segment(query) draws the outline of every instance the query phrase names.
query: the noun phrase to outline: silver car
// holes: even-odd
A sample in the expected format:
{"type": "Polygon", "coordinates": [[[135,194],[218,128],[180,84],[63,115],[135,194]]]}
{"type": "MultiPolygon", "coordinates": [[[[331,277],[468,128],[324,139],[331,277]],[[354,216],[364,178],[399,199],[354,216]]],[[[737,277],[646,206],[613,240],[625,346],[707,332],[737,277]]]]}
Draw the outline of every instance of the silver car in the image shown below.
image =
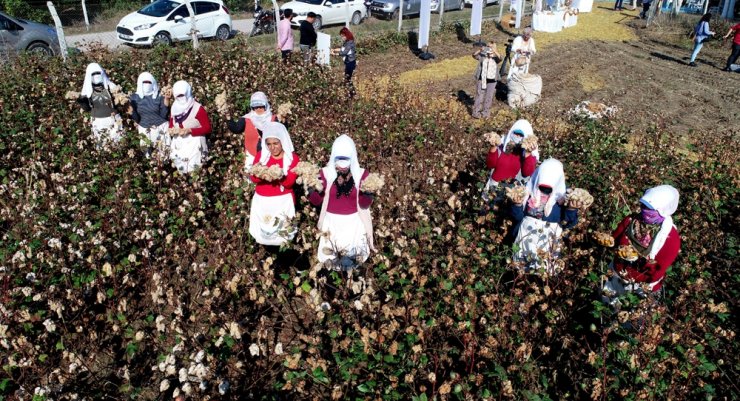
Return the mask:
{"type": "MultiPolygon", "coordinates": [[[[380,18],[397,19],[400,0],[373,0],[370,4],[369,8],[371,14],[380,18]]],[[[404,16],[411,15],[418,15],[420,12],[421,0],[404,0],[403,9],[404,16]]],[[[464,0],[445,0],[444,11],[461,10],[466,6],[464,0]]],[[[439,12],[441,0],[431,0],[431,11],[437,13],[439,12]]]]}
{"type": "Polygon", "coordinates": [[[50,56],[57,55],[61,53],[55,28],[50,26],[21,19],[11,17],[4,13],[0,12],[0,58],[7,58],[11,56],[23,52],[27,52],[38,53],[50,56]]]}

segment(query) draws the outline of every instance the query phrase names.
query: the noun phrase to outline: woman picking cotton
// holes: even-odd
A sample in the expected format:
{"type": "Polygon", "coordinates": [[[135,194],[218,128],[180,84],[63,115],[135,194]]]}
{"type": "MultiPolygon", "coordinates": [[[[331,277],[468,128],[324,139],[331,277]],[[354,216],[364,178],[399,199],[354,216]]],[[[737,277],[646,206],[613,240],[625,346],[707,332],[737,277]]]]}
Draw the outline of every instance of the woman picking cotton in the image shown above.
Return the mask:
{"type": "Polygon", "coordinates": [[[578,221],[578,208],[588,208],[594,200],[584,190],[578,189],[570,193],[578,196],[572,196],[567,192],[562,162],[555,159],[548,159],[539,166],[526,186],[507,189],[507,195],[512,202],[512,217],[517,224],[515,228],[515,250],[514,261],[521,265],[524,271],[544,272],[548,275],[554,275],[562,269],[558,261],[560,254],[560,241],[564,230],[575,226],[578,221]]]}
{"type": "Polygon", "coordinates": [[[244,137],[245,163],[245,167],[251,167],[254,163],[257,153],[261,150],[261,140],[262,134],[265,124],[277,121],[277,116],[273,114],[267,97],[263,92],[255,92],[250,99],[250,112],[246,114],[235,122],[228,120],[227,125],[230,131],[236,133],[243,133],[244,137]]]}
{"type": "Polygon", "coordinates": [[[205,108],[193,98],[191,86],[185,81],[178,81],[173,85],[172,90],[174,101],[172,105],[168,132],[171,137],[170,156],[175,167],[182,173],[190,173],[203,164],[208,151],[206,136],[211,133],[211,123],[205,108]]]}
{"type": "Polygon", "coordinates": [[[122,136],[122,129],[121,118],[115,106],[115,99],[114,94],[120,92],[120,88],[111,82],[105,72],[99,64],[92,63],[87,66],[82,89],[77,100],[81,108],[85,111],[90,112],[91,116],[92,133],[98,145],[108,140],[118,142],[122,136]]]}
{"type": "Polygon", "coordinates": [[[285,126],[278,122],[268,122],[263,125],[261,144],[261,151],[256,152],[254,164],[250,170],[251,180],[257,185],[251,203],[249,232],[259,244],[271,246],[280,246],[290,241],[294,238],[296,231],[291,222],[295,214],[295,195],[293,189],[297,176],[292,170],[299,163],[299,157],[294,152],[294,148],[288,132],[285,126]]]}
{"type": "Polygon", "coordinates": [[[512,43],[511,50],[514,54],[511,63],[507,79],[511,79],[514,74],[527,74],[529,73],[528,69],[531,62],[531,56],[536,53],[535,41],[532,37],[533,29],[527,26],[524,30],[521,36],[517,36],[512,43]]]}
{"type": "Polygon", "coordinates": [[[135,123],[138,131],[142,137],[141,142],[142,146],[153,146],[161,149],[170,146],[170,141],[167,132],[169,125],[169,103],[171,94],[161,96],[157,80],[148,72],[142,72],[137,79],[137,87],[136,91],[130,98],[130,106],[131,116],[135,123]]]}
{"type": "Polygon", "coordinates": [[[322,191],[311,191],[309,197],[312,204],[321,206],[318,227],[322,232],[318,252],[318,260],[323,263],[328,263],[343,270],[350,270],[366,260],[373,249],[373,228],[370,209],[374,195],[382,186],[382,179],[375,174],[371,174],[360,166],[354,141],[348,135],[342,135],[333,142],[329,163],[319,172],[322,191]]]}
{"type": "Polygon", "coordinates": [[[486,165],[491,171],[483,193],[484,200],[489,200],[492,190],[496,193],[494,203],[504,200],[504,189],[513,187],[517,183],[524,183],[534,173],[539,157],[538,144],[531,125],[527,120],[522,119],[515,122],[502,140],[496,133],[487,133],[487,140],[492,145],[486,159],[486,165]]]}
{"type": "Polygon", "coordinates": [[[660,291],[667,271],[678,255],[681,244],[681,239],[671,217],[678,208],[679,192],[671,185],[662,185],[647,190],[640,200],[641,213],[625,217],[611,235],[598,233],[595,236],[597,241],[607,247],[615,247],[616,255],[611,266],[611,276],[603,287],[604,301],[614,306],[618,305],[618,297],[628,292],[632,292],[643,296],[648,293],[660,291]]]}

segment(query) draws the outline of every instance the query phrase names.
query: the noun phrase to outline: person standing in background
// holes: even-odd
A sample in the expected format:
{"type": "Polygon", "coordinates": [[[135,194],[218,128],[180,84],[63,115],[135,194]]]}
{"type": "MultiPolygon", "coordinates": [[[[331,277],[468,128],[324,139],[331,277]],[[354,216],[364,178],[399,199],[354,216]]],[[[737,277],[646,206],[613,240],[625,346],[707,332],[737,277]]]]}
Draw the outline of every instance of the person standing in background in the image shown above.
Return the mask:
{"type": "Polygon", "coordinates": [[[616,0],[615,2],[614,9],[615,11],[619,10],[623,10],[623,0],[616,0]]]}
{"type": "Polygon", "coordinates": [[[350,90],[350,96],[354,96],[354,88],[352,84],[352,78],[356,65],[356,50],[353,33],[346,27],[343,27],[339,32],[343,42],[341,47],[332,50],[332,54],[342,56],[345,67],[344,77],[345,75],[345,81],[350,90]]]}
{"type": "Polygon", "coordinates": [[[305,20],[300,23],[300,37],[299,46],[305,62],[307,64],[311,62],[313,50],[315,48],[317,39],[317,34],[313,25],[316,15],[314,12],[309,12],[305,20]]]}
{"type": "Polygon", "coordinates": [[[640,18],[645,19],[647,19],[648,15],[648,12],[650,8],[652,0],[643,0],[642,3],[643,6],[643,10],[640,14],[640,18]]]}
{"type": "Polygon", "coordinates": [[[292,52],[294,43],[293,38],[293,34],[291,26],[293,15],[292,9],[287,8],[283,12],[283,19],[279,22],[277,31],[278,35],[278,43],[277,50],[281,52],[282,59],[287,60],[292,52]]]}
{"type": "Polygon", "coordinates": [[[496,48],[496,44],[492,42],[492,45],[484,47],[474,53],[472,57],[478,60],[478,65],[474,76],[477,82],[475,101],[472,114],[473,118],[488,118],[490,114],[493,98],[495,94],[497,82],[500,78],[497,63],[500,61],[501,57],[496,48]]]}
{"type": "Polygon", "coordinates": [[[689,65],[693,67],[697,67],[695,60],[699,53],[702,47],[704,42],[708,40],[712,36],[716,34],[709,29],[709,22],[711,18],[711,13],[704,14],[694,29],[694,48],[693,52],[691,56],[689,65]]]}
{"type": "Polygon", "coordinates": [[[740,56],[740,22],[731,27],[727,34],[722,39],[727,39],[734,33],[733,41],[732,46],[732,51],[727,61],[726,66],[722,71],[732,71],[731,66],[740,56]]]}

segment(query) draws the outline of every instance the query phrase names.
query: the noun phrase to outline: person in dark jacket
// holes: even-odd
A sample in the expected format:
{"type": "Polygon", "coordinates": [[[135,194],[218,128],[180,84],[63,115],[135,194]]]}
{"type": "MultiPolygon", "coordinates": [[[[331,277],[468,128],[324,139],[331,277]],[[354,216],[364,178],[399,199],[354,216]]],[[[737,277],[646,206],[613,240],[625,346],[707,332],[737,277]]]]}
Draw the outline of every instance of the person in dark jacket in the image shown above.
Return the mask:
{"type": "Polygon", "coordinates": [[[313,24],[316,18],[316,14],[313,12],[309,12],[305,20],[300,23],[300,36],[299,47],[303,56],[305,63],[310,63],[312,59],[313,49],[315,48],[317,39],[317,34],[314,28],[313,24]]]}
{"type": "Polygon", "coordinates": [[[354,88],[352,84],[352,77],[356,67],[356,48],[353,34],[347,27],[343,27],[339,32],[343,42],[341,47],[332,50],[332,54],[341,56],[343,59],[345,67],[345,81],[349,87],[349,91],[351,98],[354,94],[354,88]]]}
{"type": "Polygon", "coordinates": [[[511,214],[515,223],[515,250],[514,261],[522,265],[523,271],[543,271],[547,274],[555,274],[560,270],[558,265],[560,241],[564,229],[570,229],[578,223],[578,210],[567,206],[565,177],[562,163],[555,159],[547,159],[539,166],[526,186],[526,190],[518,193],[512,192],[509,197],[512,202],[511,214]]]}
{"type": "Polygon", "coordinates": [[[169,137],[167,133],[169,122],[169,97],[161,95],[157,81],[149,72],[142,72],[137,79],[137,88],[135,93],[130,96],[131,118],[136,124],[137,129],[142,136],[141,142],[142,146],[150,146],[165,150],[169,145],[169,137]]]}

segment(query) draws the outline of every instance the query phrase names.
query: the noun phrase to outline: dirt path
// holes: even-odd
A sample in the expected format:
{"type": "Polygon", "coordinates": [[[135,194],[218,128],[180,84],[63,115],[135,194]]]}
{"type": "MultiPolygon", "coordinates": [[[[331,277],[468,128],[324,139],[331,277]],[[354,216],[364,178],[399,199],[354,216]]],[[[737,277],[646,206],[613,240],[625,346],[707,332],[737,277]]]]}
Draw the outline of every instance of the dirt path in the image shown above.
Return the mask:
{"type": "MultiPolygon", "coordinates": [[[[677,134],[689,134],[695,131],[737,129],[740,124],[740,74],[720,71],[727,55],[709,51],[701,53],[697,69],[687,66],[689,50],[676,45],[652,40],[644,35],[634,35],[632,40],[614,41],[578,40],[570,42],[549,44],[536,55],[531,71],[543,77],[543,96],[537,107],[550,116],[562,113],[584,100],[598,101],[619,107],[618,121],[636,132],[648,131],[656,125],[677,134]]],[[[379,76],[401,76],[401,81],[415,71],[423,71],[432,78],[409,84],[421,87],[431,94],[457,98],[466,103],[470,103],[474,85],[471,67],[466,56],[472,53],[473,47],[458,40],[452,35],[437,40],[432,47],[438,58],[432,62],[419,60],[406,48],[395,49],[384,54],[371,55],[361,61],[361,78],[370,79],[379,76]],[[454,74],[456,70],[466,72],[454,74]],[[453,72],[445,76],[445,71],[453,72]]],[[[500,44],[506,41],[506,33],[499,32],[494,36],[500,44]]],[[[494,107],[508,107],[505,103],[497,101],[494,107]]]]}

